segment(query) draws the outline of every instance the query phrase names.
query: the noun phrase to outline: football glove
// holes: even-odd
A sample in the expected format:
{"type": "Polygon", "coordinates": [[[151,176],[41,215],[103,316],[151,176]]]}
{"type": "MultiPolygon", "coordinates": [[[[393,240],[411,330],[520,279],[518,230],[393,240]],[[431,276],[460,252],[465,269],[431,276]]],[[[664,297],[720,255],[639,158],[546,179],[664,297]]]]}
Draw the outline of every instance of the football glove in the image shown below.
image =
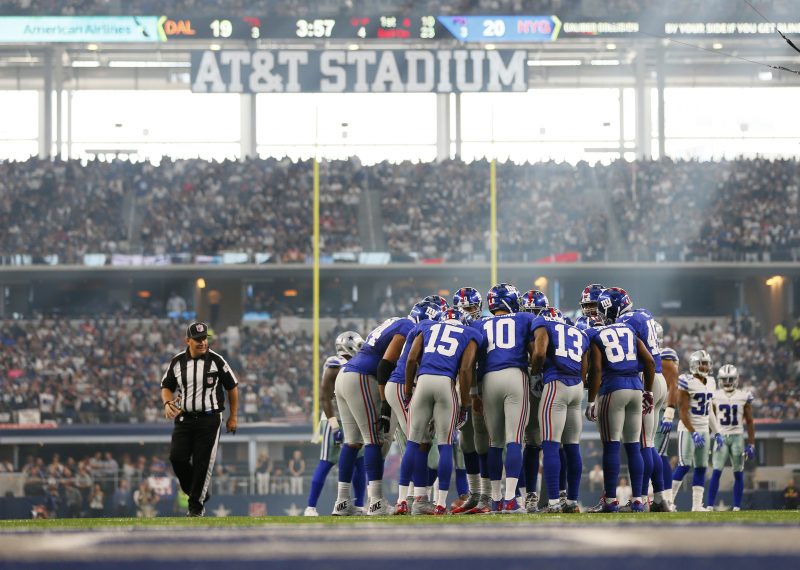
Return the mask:
{"type": "Polygon", "coordinates": [[[589,402],[587,407],[585,411],[585,416],[589,421],[594,422],[598,421],[597,420],[596,402],[589,402]]]}
{"type": "Polygon", "coordinates": [[[703,436],[699,433],[695,431],[696,432],[692,432],[692,438],[696,448],[700,449],[704,447],[705,443],[703,436]]]}
{"type": "Polygon", "coordinates": [[[543,374],[537,374],[531,376],[529,384],[530,388],[531,395],[535,398],[541,398],[544,386],[543,385],[543,374]]]}
{"type": "Polygon", "coordinates": [[[744,454],[747,460],[753,460],[755,456],[755,449],[754,445],[750,444],[747,444],[744,449],[744,454]]]}
{"type": "Polygon", "coordinates": [[[721,449],[723,447],[724,443],[724,437],[719,433],[714,434],[714,438],[716,445],[715,450],[717,451],[721,449]]]}
{"type": "Polygon", "coordinates": [[[465,406],[461,406],[459,410],[456,422],[456,427],[455,425],[456,430],[461,429],[467,422],[469,418],[469,409],[465,406]]]}
{"type": "Polygon", "coordinates": [[[652,413],[654,409],[654,397],[652,391],[644,391],[642,395],[642,410],[644,415],[652,413]]]}
{"type": "Polygon", "coordinates": [[[382,400],[381,403],[380,417],[375,423],[376,430],[380,433],[388,433],[390,427],[390,423],[392,410],[387,400],[382,400]]]}
{"type": "Polygon", "coordinates": [[[672,429],[675,411],[675,407],[669,406],[665,408],[659,427],[659,432],[665,435],[670,433],[672,429]]]}
{"type": "Polygon", "coordinates": [[[333,433],[332,438],[335,445],[341,445],[344,440],[344,435],[343,431],[340,426],[337,418],[334,416],[328,419],[328,423],[333,433]]]}

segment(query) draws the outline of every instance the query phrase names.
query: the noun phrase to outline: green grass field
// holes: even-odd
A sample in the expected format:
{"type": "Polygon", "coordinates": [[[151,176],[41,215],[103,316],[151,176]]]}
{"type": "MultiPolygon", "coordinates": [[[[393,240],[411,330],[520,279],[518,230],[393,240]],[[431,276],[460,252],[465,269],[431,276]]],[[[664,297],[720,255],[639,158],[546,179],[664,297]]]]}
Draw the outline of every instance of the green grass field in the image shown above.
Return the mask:
{"type": "Polygon", "coordinates": [[[365,524],[398,525],[517,524],[545,525],[628,524],[661,524],[665,525],[694,523],[703,524],[759,524],[800,525],[800,511],[772,511],[758,511],[693,513],[689,512],[648,514],[515,515],[454,516],[436,517],[431,516],[373,517],[292,517],[284,516],[262,517],[209,517],[201,518],[171,517],[148,519],[123,518],[27,520],[0,520],[0,532],[25,530],[40,531],[63,529],[77,530],[90,529],[104,529],[140,527],[191,527],[195,526],[244,527],[257,527],[263,525],[325,524],[330,525],[356,525],[365,524]]]}

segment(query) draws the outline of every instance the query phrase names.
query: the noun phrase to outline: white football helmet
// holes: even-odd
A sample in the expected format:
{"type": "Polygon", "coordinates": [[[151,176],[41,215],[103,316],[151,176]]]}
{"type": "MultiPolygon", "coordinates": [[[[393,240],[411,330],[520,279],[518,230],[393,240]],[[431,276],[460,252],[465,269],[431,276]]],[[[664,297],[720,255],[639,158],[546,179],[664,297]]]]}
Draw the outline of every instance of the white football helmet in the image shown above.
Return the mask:
{"type": "Polygon", "coordinates": [[[690,371],[693,375],[696,374],[705,377],[711,372],[712,366],[712,360],[710,354],[704,350],[700,350],[693,352],[690,356],[689,367],[690,371]]]}
{"type": "Polygon", "coordinates": [[[664,331],[663,327],[659,322],[655,321],[654,322],[654,327],[655,331],[656,339],[660,347],[661,346],[663,345],[663,337],[664,331]]]}
{"type": "Polygon", "coordinates": [[[725,392],[732,392],[737,388],[739,372],[735,365],[725,364],[718,370],[718,378],[721,385],[725,392]]]}
{"type": "Polygon", "coordinates": [[[353,358],[359,351],[364,344],[364,340],[356,331],[345,331],[337,336],[335,340],[335,346],[337,355],[343,358],[353,358]]]}

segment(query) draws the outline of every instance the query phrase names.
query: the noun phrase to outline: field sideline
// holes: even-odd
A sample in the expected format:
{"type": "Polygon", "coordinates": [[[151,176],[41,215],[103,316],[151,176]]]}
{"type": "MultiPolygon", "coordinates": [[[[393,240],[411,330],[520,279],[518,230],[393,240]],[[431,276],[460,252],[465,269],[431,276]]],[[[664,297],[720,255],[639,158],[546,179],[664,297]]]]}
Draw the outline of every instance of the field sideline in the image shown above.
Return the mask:
{"type": "Polygon", "coordinates": [[[630,524],[638,523],[663,525],[692,523],[697,524],[773,524],[800,525],[800,511],[761,510],[755,511],[695,513],[691,512],[639,514],[623,513],[616,514],[528,515],[428,516],[334,517],[330,516],[310,517],[271,516],[265,517],[207,517],[199,518],[177,517],[165,517],[148,519],[126,518],[98,518],[31,520],[0,520],[0,532],[27,530],[83,530],[116,528],[181,527],[256,527],[264,525],[288,526],[293,525],[357,525],[372,524],[392,526],[421,525],[451,525],[474,524],[482,525],[509,524],[553,525],[630,524]]]}

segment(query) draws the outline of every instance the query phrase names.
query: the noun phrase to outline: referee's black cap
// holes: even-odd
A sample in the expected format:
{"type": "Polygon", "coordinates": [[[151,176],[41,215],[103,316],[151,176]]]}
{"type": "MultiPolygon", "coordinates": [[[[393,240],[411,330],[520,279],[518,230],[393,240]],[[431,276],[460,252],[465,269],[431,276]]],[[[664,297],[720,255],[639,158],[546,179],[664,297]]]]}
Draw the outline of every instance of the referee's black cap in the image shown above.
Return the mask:
{"type": "Polygon", "coordinates": [[[208,326],[202,322],[198,321],[194,322],[188,326],[186,334],[187,338],[198,340],[207,338],[208,334],[208,326]]]}

